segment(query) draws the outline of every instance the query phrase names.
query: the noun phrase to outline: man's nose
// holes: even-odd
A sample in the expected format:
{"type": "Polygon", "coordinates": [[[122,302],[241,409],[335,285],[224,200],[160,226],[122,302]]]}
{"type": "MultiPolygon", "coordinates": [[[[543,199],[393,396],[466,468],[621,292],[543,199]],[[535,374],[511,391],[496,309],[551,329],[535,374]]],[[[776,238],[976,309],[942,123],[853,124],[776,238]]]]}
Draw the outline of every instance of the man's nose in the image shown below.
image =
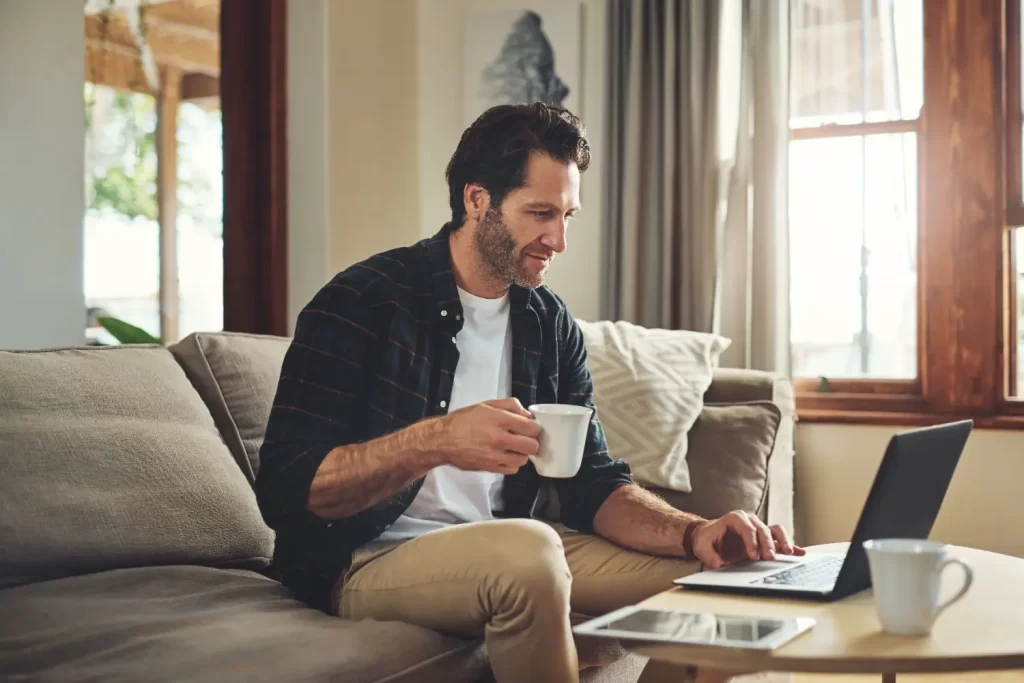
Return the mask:
{"type": "Polygon", "coordinates": [[[557,253],[561,254],[566,250],[567,244],[566,236],[567,220],[563,218],[553,222],[554,227],[542,236],[541,243],[546,247],[557,253]]]}

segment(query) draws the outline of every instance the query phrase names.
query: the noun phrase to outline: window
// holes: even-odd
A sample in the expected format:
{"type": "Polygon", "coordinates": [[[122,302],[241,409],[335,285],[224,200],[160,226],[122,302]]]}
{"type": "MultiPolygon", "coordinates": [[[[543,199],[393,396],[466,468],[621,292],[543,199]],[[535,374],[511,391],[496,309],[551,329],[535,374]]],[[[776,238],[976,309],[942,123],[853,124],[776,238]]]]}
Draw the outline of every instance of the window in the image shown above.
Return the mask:
{"type": "Polygon", "coordinates": [[[1024,412],[1015,397],[1024,393],[1016,359],[1023,352],[1024,266],[1015,255],[1024,238],[1013,226],[1023,226],[1019,25],[1019,1],[982,0],[791,0],[791,132],[790,155],[791,333],[800,419],[921,424],[969,415],[985,426],[1024,426],[1024,412]]]}
{"type": "Polygon", "coordinates": [[[86,2],[86,80],[84,94],[86,129],[85,283],[88,338],[94,343],[114,343],[117,338],[95,323],[99,314],[121,319],[170,344],[194,331],[223,329],[223,181],[222,128],[219,107],[218,2],[195,6],[177,0],[159,5],[121,8],[110,2],[86,2]]]}

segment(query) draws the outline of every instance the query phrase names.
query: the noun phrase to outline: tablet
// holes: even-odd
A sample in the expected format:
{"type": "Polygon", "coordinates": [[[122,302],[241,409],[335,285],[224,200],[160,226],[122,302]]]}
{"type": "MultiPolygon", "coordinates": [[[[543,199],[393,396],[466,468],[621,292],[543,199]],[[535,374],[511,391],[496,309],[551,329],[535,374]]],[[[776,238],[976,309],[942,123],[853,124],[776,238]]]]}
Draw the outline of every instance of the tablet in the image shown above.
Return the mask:
{"type": "Polygon", "coordinates": [[[810,617],[775,617],[721,614],[706,612],[687,612],[632,605],[577,625],[572,631],[582,635],[602,636],[621,639],[769,650],[775,649],[811,628],[816,621],[810,617]]]}

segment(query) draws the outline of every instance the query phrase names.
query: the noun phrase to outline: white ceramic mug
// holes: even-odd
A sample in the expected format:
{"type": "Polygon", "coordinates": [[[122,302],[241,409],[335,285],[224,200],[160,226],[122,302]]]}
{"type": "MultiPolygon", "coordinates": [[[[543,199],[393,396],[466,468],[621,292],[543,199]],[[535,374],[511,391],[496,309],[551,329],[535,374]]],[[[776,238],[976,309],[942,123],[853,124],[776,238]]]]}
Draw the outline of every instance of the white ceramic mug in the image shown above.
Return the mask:
{"type": "Polygon", "coordinates": [[[593,412],[592,408],[568,404],[536,404],[529,407],[529,411],[541,429],[539,437],[539,449],[536,455],[529,456],[539,474],[546,477],[561,478],[569,478],[575,475],[581,466],[589,424],[593,412]]]}
{"type": "Polygon", "coordinates": [[[924,635],[929,634],[939,614],[966,594],[973,581],[973,568],[961,559],[950,555],[946,545],[932,541],[911,539],[881,539],[866,541],[863,545],[868,556],[875,603],[881,625],[886,632],[896,635],[924,635]],[[957,593],[943,603],[939,602],[943,571],[950,564],[960,565],[964,572],[964,583],[957,593]]]}

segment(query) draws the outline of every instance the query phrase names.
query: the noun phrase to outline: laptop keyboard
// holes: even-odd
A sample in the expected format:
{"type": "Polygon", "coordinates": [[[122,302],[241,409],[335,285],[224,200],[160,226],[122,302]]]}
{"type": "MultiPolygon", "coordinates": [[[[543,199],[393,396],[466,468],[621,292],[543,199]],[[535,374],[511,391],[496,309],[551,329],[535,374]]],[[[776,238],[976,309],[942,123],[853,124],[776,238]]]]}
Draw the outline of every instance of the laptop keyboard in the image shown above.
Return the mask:
{"type": "Polygon", "coordinates": [[[787,570],[758,579],[754,582],[777,585],[784,585],[805,586],[827,584],[834,584],[842,566],[844,557],[826,557],[803,564],[792,569],[787,570]]]}

